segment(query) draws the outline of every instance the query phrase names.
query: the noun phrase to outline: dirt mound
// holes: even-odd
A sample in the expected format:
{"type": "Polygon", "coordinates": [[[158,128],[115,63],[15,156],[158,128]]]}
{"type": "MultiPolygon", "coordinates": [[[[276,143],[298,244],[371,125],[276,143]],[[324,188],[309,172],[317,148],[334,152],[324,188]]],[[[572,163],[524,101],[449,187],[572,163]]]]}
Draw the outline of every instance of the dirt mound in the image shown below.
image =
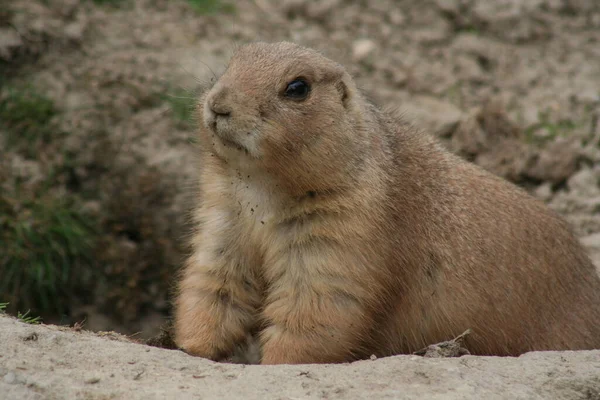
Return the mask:
{"type": "Polygon", "coordinates": [[[298,398],[331,399],[395,398],[412,399],[552,398],[569,399],[597,399],[600,395],[600,351],[529,353],[517,358],[463,356],[459,358],[424,358],[417,356],[399,356],[339,365],[254,366],[216,363],[188,356],[178,351],[159,349],[131,342],[120,335],[105,333],[96,334],[48,326],[31,326],[6,317],[0,317],[0,343],[11,343],[10,347],[0,345],[0,397],[10,399],[162,399],[167,398],[190,399],[291,399],[298,398]]]}

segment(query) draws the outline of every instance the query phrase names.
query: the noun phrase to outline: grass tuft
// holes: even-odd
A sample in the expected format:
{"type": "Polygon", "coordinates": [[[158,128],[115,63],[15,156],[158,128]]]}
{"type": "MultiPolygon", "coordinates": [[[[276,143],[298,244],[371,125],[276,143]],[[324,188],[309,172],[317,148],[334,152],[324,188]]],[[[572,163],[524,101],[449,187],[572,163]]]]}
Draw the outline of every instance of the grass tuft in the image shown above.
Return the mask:
{"type": "Polygon", "coordinates": [[[529,143],[542,144],[553,140],[559,136],[568,136],[571,132],[580,126],[575,121],[567,119],[561,120],[555,122],[551,121],[550,114],[549,112],[540,112],[539,115],[540,122],[537,123],[525,130],[525,138],[529,143]],[[547,131],[547,135],[541,138],[537,137],[534,133],[540,129],[544,129],[547,131]]]}
{"type": "Polygon", "coordinates": [[[25,323],[32,324],[40,324],[41,322],[41,317],[37,316],[37,317],[29,316],[30,310],[29,310],[23,314],[20,312],[17,313],[17,318],[21,321],[25,323]]]}
{"type": "Polygon", "coordinates": [[[180,128],[187,129],[191,128],[195,122],[195,110],[197,103],[197,98],[191,93],[183,89],[179,89],[170,94],[163,97],[164,100],[169,104],[173,117],[180,127],[180,128]]]}
{"type": "Polygon", "coordinates": [[[5,195],[0,195],[0,274],[3,278],[0,282],[0,293],[8,297],[15,308],[35,309],[39,313],[64,313],[75,288],[75,282],[86,269],[80,268],[91,263],[88,256],[92,253],[95,232],[89,220],[70,202],[64,199],[57,200],[49,197],[34,198],[26,200],[11,198],[5,195]]]}
{"type": "Polygon", "coordinates": [[[57,114],[57,110],[52,100],[40,93],[31,86],[18,87],[12,86],[5,89],[0,97],[0,123],[8,131],[6,145],[11,148],[21,145],[27,148],[32,148],[41,143],[48,143],[53,140],[56,136],[61,135],[51,123],[52,118],[57,114]]]}
{"type": "MultiPolygon", "coordinates": [[[[37,316],[37,317],[29,316],[30,310],[29,310],[23,314],[21,312],[17,312],[17,318],[23,322],[25,323],[34,324],[39,324],[42,322],[41,317],[37,316]]],[[[5,303],[0,303],[0,314],[5,314],[7,308],[9,304],[8,302],[3,302],[5,303]]]]}
{"type": "Polygon", "coordinates": [[[195,11],[200,14],[215,14],[220,13],[231,14],[235,13],[235,8],[234,4],[228,3],[221,0],[188,0],[188,2],[195,11]]]}

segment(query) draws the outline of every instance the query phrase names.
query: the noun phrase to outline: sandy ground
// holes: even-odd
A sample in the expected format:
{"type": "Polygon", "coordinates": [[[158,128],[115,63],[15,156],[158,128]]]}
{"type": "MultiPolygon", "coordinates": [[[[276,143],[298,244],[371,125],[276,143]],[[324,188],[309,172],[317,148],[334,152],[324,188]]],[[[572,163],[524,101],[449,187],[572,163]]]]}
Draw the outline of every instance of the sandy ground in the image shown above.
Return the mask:
{"type": "Polygon", "coordinates": [[[161,349],[133,343],[115,334],[98,334],[72,331],[49,326],[31,326],[8,317],[0,317],[0,399],[20,400],[31,399],[181,399],[474,399],[600,399],[600,351],[529,353],[517,358],[463,356],[459,358],[427,359],[417,356],[399,356],[340,365],[255,366],[217,363],[188,356],[178,351],[161,349]]]}

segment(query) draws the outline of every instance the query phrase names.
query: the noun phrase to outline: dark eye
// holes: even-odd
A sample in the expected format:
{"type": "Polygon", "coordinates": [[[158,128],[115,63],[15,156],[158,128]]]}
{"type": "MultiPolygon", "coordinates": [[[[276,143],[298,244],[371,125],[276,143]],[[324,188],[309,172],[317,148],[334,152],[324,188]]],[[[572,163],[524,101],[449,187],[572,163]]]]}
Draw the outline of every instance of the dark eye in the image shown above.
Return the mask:
{"type": "Polygon", "coordinates": [[[306,98],[310,90],[309,84],[304,80],[300,79],[296,79],[289,83],[284,93],[285,97],[297,100],[302,100],[306,98]]]}

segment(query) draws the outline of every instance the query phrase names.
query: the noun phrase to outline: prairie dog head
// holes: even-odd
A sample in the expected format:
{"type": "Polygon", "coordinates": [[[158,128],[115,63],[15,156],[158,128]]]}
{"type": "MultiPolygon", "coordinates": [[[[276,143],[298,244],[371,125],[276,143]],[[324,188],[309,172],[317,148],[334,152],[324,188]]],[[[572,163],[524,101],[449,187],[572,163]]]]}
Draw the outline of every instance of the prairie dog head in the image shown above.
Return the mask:
{"type": "Polygon", "coordinates": [[[352,79],[342,66],[317,52],[291,43],[283,42],[274,44],[254,43],[239,48],[233,56],[225,72],[201,100],[201,133],[203,145],[231,167],[243,172],[261,171],[293,192],[333,189],[349,183],[348,178],[361,162],[369,132],[363,128],[365,116],[363,104],[352,79]]]}

